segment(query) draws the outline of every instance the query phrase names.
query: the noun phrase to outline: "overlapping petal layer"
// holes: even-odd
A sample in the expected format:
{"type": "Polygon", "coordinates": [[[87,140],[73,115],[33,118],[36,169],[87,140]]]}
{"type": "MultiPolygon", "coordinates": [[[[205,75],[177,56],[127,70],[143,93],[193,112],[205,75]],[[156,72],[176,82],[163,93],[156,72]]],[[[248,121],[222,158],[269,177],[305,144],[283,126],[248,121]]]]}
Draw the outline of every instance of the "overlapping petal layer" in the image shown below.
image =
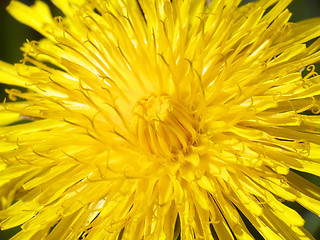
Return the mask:
{"type": "Polygon", "coordinates": [[[305,172],[320,176],[320,105],[320,79],[312,65],[320,60],[320,19],[312,19],[297,23],[289,23],[290,13],[286,8],[291,1],[263,0],[240,6],[240,1],[213,1],[207,7],[204,0],[108,0],[73,1],[53,0],[66,16],[53,18],[47,5],[40,1],[29,7],[17,1],[11,2],[7,10],[21,22],[39,31],[45,38],[39,42],[29,41],[23,46],[24,59],[21,64],[0,63],[0,82],[25,88],[24,92],[14,89],[6,89],[9,100],[2,105],[0,115],[0,163],[1,229],[7,229],[22,224],[22,230],[12,239],[176,239],[180,235],[180,239],[253,239],[242,218],[246,217],[265,239],[314,239],[303,227],[304,219],[280,201],[295,201],[320,216],[320,189],[299,176],[296,172],[305,172]]]}

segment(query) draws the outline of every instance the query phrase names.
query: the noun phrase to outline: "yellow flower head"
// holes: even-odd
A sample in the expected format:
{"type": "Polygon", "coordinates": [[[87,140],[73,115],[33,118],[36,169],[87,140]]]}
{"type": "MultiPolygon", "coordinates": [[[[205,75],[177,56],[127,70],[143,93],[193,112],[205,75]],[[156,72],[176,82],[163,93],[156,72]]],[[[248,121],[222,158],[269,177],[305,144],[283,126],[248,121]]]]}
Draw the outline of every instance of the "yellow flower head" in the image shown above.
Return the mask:
{"type": "Polygon", "coordinates": [[[296,202],[320,216],[320,189],[297,174],[303,172],[320,176],[320,78],[315,72],[312,64],[320,61],[320,19],[307,20],[297,23],[289,23],[290,13],[286,8],[291,0],[263,0],[240,6],[240,0],[214,0],[207,6],[203,0],[51,0],[66,17],[52,17],[47,5],[38,0],[32,7],[13,0],[7,9],[16,19],[40,32],[45,37],[38,42],[28,41],[23,45],[24,58],[21,64],[0,63],[0,82],[25,88],[27,90],[7,89],[8,99],[1,107],[0,118],[0,225],[2,230],[21,225],[22,230],[12,239],[94,239],[139,239],[254,239],[242,220],[246,218],[265,239],[314,239],[303,227],[304,219],[281,201],[296,202]]]}

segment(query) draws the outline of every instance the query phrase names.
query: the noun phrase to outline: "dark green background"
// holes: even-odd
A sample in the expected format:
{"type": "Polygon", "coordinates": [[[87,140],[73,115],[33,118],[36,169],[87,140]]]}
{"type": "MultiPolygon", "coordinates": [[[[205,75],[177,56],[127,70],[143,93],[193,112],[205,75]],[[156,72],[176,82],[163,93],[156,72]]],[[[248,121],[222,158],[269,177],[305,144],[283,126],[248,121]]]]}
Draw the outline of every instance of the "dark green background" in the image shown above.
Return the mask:
{"type": "MultiPolygon", "coordinates": [[[[19,49],[25,41],[27,39],[36,40],[42,37],[30,28],[19,23],[15,20],[5,11],[5,6],[10,2],[7,0],[0,0],[0,60],[12,63],[18,62],[22,58],[22,54],[19,49]]],[[[320,17],[320,0],[294,0],[292,4],[288,7],[293,14],[291,21],[297,21],[313,17],[320,17]]],[[[296,209],[304,218],[306,221],[305,227],[313,234],[316,239],[320,239],[320,218],[314,214],[306,210],[297,204],[291,202],[289,205],[296,209]]],[[[10,238],[18,229],[13,229],[0,232],[0,240],[5,240],[10,238]]],[[[305,173],[305,177],[320,186],[320,178],[305,173]]],[[[5,95],[3,90],[5,86],[0,85],[0,101],[2,101],[5,95]]],[[[57,9],[50,3],[53,10],[53,16],[60,15],[59,9],[57,9]]],[[[31,5],[34,1],[30,0],[20,1],[31,5]]],[[[254,232],[256,239],[262,239],[260,235],[254,232]]],[[[251,1],[242,1],[245,3],[251,1]]]]}

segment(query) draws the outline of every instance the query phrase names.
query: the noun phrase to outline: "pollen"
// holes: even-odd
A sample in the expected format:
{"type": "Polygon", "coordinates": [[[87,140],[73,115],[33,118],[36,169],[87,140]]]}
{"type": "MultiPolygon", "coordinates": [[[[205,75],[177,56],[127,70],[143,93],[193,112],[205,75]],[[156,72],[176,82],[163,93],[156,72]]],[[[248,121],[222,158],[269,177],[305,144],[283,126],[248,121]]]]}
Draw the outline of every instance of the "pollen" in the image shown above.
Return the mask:
{"type": "Polygon", "coordinates": [[[132,117],[131,122],[132,130],[135,140],[138,142],[142,149],[153,154],[173,160],[177,158],[179,155],[187,153],[189,150],[191,145],[195,143],[198,135],[198,124],[191,112],[184,104],[166,95],[160,96],[151,95],[138,101],[134,106],[132,112],[132,117]]]}

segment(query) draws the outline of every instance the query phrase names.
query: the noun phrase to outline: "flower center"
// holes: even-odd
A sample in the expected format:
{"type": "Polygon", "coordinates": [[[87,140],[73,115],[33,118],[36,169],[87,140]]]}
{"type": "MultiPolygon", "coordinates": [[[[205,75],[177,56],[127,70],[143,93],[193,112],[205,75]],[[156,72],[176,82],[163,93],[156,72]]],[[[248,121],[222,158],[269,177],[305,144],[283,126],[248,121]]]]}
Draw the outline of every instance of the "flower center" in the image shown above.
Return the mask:
{"type": "Polygon", "coordinates": [[[165,157],[174,158],[181,153],[186,153],[188,150],[190,145],[196,141],[198,130],[198,124],[188,108],[176,100],[168,96],[151,96],[137,102],[133,108],[133,113],[131,122],[134,135],[140,146],[145,150],[157,155],[165,157]]]}

